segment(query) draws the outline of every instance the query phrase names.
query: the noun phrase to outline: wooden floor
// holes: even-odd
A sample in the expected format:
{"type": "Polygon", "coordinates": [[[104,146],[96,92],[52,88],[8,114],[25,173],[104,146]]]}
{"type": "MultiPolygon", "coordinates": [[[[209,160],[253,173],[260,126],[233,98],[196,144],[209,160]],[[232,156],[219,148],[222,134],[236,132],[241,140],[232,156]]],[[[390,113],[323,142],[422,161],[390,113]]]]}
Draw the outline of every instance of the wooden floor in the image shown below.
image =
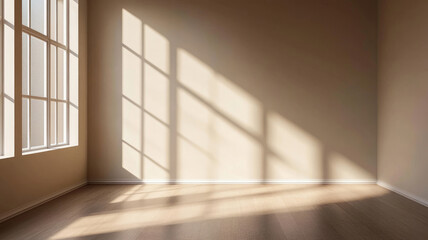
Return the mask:
{"type": "Polygon", "coordinates": [[[192,240],[219,239],[223,240],[234,239],[249,239],[260,240],[277,239],[302,240],[323,239],[327,240],[344,239],[384,239],[389,240],[400,239],[413,240],[428,240],[428,208],[411,201],[375,185],[88,185],[0,224],[0,239],[121,239],[130,240],[135,239],[164,240],[187,239],[192,240]]]}

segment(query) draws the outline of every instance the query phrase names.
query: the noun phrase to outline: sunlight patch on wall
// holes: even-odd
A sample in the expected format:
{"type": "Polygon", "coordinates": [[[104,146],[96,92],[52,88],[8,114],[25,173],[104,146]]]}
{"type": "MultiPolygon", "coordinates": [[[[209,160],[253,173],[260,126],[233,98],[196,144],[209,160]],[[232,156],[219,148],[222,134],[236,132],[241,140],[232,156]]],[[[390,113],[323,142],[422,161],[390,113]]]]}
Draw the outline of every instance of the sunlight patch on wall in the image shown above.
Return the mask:
{"type": "Polygon", "coordinates": [[[215,167],[215,163],[212,158],[210,152],[206,152],[198,146],[182,137],[178,137],[177,142],[177,158],[180,163],[178,167],[178,176],[183,179],[190,179],[188,178],[197,179],[210,179],[217,174],[217,168],[215,167]]]}
{"type": "Polygon", "coordinates": [[[178,161],[180,164],[178,167],[179,177],[186,179],[249,179],[260,179],[260,163],[261,147],[259,143],[228,120],[212,111],[209,106],[201,102],[183,89],[179,89],[178,94],[178,133],[180,134],[178,142],[178,161]]]}
{"type": "MultiPolygon", "coordinates": [[[[268,161],[267,170],[267,175],[268,179],[290,179],[294,180],[298,179],[302,179],[302,175],[301,175],[300,171],[296,171],[294,164],[286,160],[285,158],[278,154],[269,153],[268,155],[267,153],[267,163],[268,161]]],[[[306,179],[308,178],[303,178],[306,179]]]]}
{"type": "Polygon", "coordinates": [[[213,95],[212,104],[226,117],[237,123],[241,127],[253,134],[258,136],[261,134],[262,118],[262,108],[260,102],[245,91],[220,74],[216,74],[213,89],[213,95]]]}
{"type": "Polygon", "coordinates": [[[143,31],[142,33],[143,25],[141,21],[141,20],[129,12],[125,9],[122,9],[122,43],[139,55],[142,56],[142,37],[143,31]]]}
{"type": "Polygon", "coordinates": [[[215,74],[213,70],[207,65],[186,51],[179,48],[177,51],[177,77],[178,81],[199,97],[208,102],[213,102],[213,90],[215,74]]]}
{"type": "Polygon", "coordinates": [[[141,176],[141,157],[142,135],[141,137],[142,128],[141,109],[133,103],[129,101],[125,98],[122,98],[122,167],[135,176],[135,177],[140,178],[141,176]]]}
{"type": "Polygon", "coordinates": [[[178,133],[180,134],[206,152],[211,152],[211,147],[213,147],[213,121],[215,113],[205,105],[199,101],[189,93],[179,88],[177,96],[178,108],[177,125],[178,133]]]}
{"type": "Polygon", "coordinates": [[[143,178],[144,180],[157,181],[164,181],[168,179],[169,179],[169,169],[161,165],[169,165],[164,163],[147,157],[148,156],[143,156],[144,167],[143,168],[143,178]]]}
{"type": "Polygon", "coordinates": [[[122,142],[122,167],[132,174],[137,178],[141,178],[141,153],[136,149],[125,142],[122,142]]]}
{"type": "Polygon", "coordinates": [[[122,140],[126,142],[137,150],[141,151],[142,139],[141,132],[142,134],[142,128],[141,109],[133,103],[124,98],[122,100],[122,140]]]}
{"type": "Polygon", "coordinates": [[[169,57],[170,53],[169,42],[165,37],[125,9],[122,9],[122,121],[122,141],[136,151],[132,152],[129,148],[123,148],[122,164],[124,169],[131,173],[139,179],[152,180],[166,179],[169,174],[169,117],[169,95],[170,91],[169,68],[169,57]]]}
{"type": "MultiPolygon", "coordinates": [[[[308,179],[321,178],[323,169],[322,166],[322,146],[319,140],[278,114],[273,112],[268,112],[267,117],[267,143],[269,148],[274,156],[274,161],[284,161],[284,173],[290,172],[290,170],[286,168],[291,167],[298,175],[292,176],[295,177],[304,178],[308,179]]],[[[291,176],[284,176],[281,178],[288,178],[291,176]]],[[[276,166],[280,167],[281,165],[277,164],[276,166]]]]}
{"type": "Polygon", "coordinates": [[[144,66],[144,109],[151,114],[160,120],[165,123],[169,123],[169,81],[167,77],[161,73],[156,69],[146,63],[144,66]]]}
{"type": "Polygon", "coordinates": [[[234,125],[220,116],[216,115],[214,119],[214,138],[215,140],[213,149],[215,158],[218,164],[219,171],[218,172],[218,179],[246,180],[261,179],[262,177],[260,169],[263,168],[261,159],[262,147],[257,141],[246,134],[234,125]]]}
{"type": "MultiPolygon", "coordinates": [[[[341,176],[334,164],[356,171],[343,157],[334,156],[324,160],[323,144],[316,138],[279,114],[266,108],[260,101],[225,76],[217,72],[207,64],[184,49],[177,48],[175,54],[177,83],[174,76],[170,76],[170,58],[176,49],[171,49],[169,40],[158,31],[124,9],[122,15],[122,140],[139,153],[141,162],[138,176],[146,180],[154,180],[167,179],[172,176],[182,179],[200,180],[219,179],[224,180],[297,179],[324,179],[327,170],[331,174],[341,176]],[[177,116],[171,115],[170,96],[177,97],[177,116]],[[170,120],[177,120],[177,132],[170,132],[170,120]],[[177,163],[177,174],[171,172],[170,167],[177,163]]],[[[134,162],[134,154],[123,154],[134,162]]],[[[137,164],[123,164],[129,167],[137,164]]],[[[134,168],[127,171],[135,173],[134,168]]],[[[364,175],[361,171],[355,175],[364,175]]]]}
{"type": "Polygon", "coordinates": [[[177,141],[177,159],[179,163],[178,169],[178,177],[185,179],[201,179],[210,178],[216,175],[217,169],[213,156],[213,149],[214,145],[212,121],[214,117],[214,113],[202,103],[193,97],[187,92],[179,88],[177,96],[177,115],[177,130],[179,135],[177,141]]]}
{"type": "Polygon", "coordinates": [[[163,180],[168,179],[169,174],[169,142],[170,132],[169,125],[170,100],[169,96],[170,92],[169,67],[170,55],[169,42],[164,36],[146,24],[144,26],[144,104],[144,132],[143,130],[144,150],[143,158],[144,164],[143,171],[145,180],[163,180]]]}
{"type": "Polygon", "coordinates": [[[234,84],[223,75],[216,73],[213,69],[185,50],[178,48],[177,53],[177,78],[179,82],[178,97],[178,116],[177,123],[179,133],[185,140],[178,140],[179,177],[183,178],[198,179],[260,179],[261,159],[262,146],[255,137],[261,135],[262,123],[262,106],[256,99],[234,84]]]}
{"type": "Polygon", "coordinates": [[[168,171],[166,170],[169,166],[169,129],[166,125],[159,121],[155,118],[146,113],[144,115],[144,179],[166,179],[168,176],[168,171]]]}
{"type": "Polygon", "coordinates": [[[142,62],[140,58],[133,53],[127,49],[123,47],[122,50],[122,94],[127,98],[141,107],[142,101],[142,62]]]}
{"type": "Polygon", "coordinates": [[[143,24],[141,20],[126,10],[122,8],[122,167],[137,178],[141,180],[142,156],[142,126],[143,122],[142,115],[142,103],[143,99],[142,94],[143,80],[142,57],[143,24]]]}
{"type": "Polygon", "coordinates": [[[145,24],[144,27],[144,58],[155,66],[163,72],[169,75],[169,68],[170,70],[169,61],[169,57],[170,53],[169,46],[169,42],[166,37],[165,37],[155,30],[149,26],[145,24]]]}
{"type": "Polygon", "coordinates": [[[347,179],[353,180],[357,179],[372,179],[372,176],[365,170],[360,166],[356,164],[351,160],[345,156],[337,152],[333,152],[328,154],[328,158],[329,178],[334,179],[346,180],[347,179]]]}
{"type": "Polygon", "coordinates": [[[240,127],[254,135],[260,135],[262,123],[262,108],[260,102],[224,76],[215,72],[213,69],[185,50],[179,48],[177,51],[177,78],[179,82],[184,88],[205,101],[222,115],[234,122],[240,127]]]}

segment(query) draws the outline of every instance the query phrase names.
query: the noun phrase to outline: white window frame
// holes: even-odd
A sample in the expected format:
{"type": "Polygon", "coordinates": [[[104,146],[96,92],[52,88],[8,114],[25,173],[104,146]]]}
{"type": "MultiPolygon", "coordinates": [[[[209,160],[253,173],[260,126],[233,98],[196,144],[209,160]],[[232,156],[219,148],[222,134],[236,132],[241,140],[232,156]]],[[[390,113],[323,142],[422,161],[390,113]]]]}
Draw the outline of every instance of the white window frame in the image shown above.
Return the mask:
{"type": "Polygon", "coordinates": [[[4,156],[4,144],[5,140],[4,131],[4,82],[4,31],[4,23],[6,22],[4,18],[4,0],[0,0],[1,7],[0,26],[0,35],[1,33],[0,42],[0,63],[1,61],[0,68],[0,74],[1,72],[0,81],[0,85],[1,83],[0,90],[0,139],[0,156],[4,156]]]}
{"type": "MultiPolygon", "coordinates": [[[[70,145],[70,104],[72,104],[70,101],[70,55],[72,54],[78,58],[78,54],[70,50],[70,5],[72,0],[64,0],[66,7],[65,15],[66,27],[65,45],[58,41],[58,1],[56,4],[56,20],[55,18],[56,35],[55,40],[52,39],[51,32],[51,0],[46,0],[46,35],[31,28],[31,0],[28,0],[28,26],[22,25],[22,33],[28,35],[29,46],[28,51],[28,58],[31,60],[31,37],[34,37],[46,43],[46,97],[32,96],[31,93],[31,61],[28,65],[28,95],[23,93],[22,94],[22,100],[24,103],[24,99],[28,99],[27,116],[28,116],[27,129],[27,148],[22,148],[22,154],[36,152],[45,149],[53,149],[75,145],[70,145]],[[43,146],[39,146],[31,147],[31,99],[42,100],[46,103],[45,122],[45,142],[43,146]],[[65,74],[66,78],[65,83],[66,95],[65,100],[59,99],[58,84],[58,63],[59,49],[65,50],[66,58],[66,63],[65,74]],[[58,144],[58,109],[59,103],[65,103],[66,112],[65,139],[64,143],[58,144]],[[55,81],[56,93],[56,98],[51,98],[51,64],[50,60],[51,56],[51,46],[56,47],[55,81]],[[51,103],[56,103],[56,107],[55,111],[56,115],[55,120],[56,121],[55,126],[56,140],[54,145],[51,145],[51,103]]],[[[27,60],[22,59],[22,63],[27,60]]],[[[79,110],[77,106],[74,107],[79,110]]]]}
{"type": "MultiPolygon", "coordinates": [[[[5,113],[5,98],[15,104],[14,95],[10,96],[5,93],[5,47],[4,49],[5,41],[5,26],[9,27],[15,31],[15,23],[5,19],[5,0],[0,0],[0,35],[1,33],[0,40],[0,158],[14,157],[14,148],[15,143],[14,134],[14,130],[12,128],[13,136],[6,136],[5,129],[6,119],[6,115],[9,114],[13,115],[13,122],[15,122],[15,116],[14,109],[12,113],[5,113]],[[6,141],[13,141],[12,145],[13,149],[5,150],[6,145],[6,141]],[[7,137],[11,137],[14,139],[7,139],[7,137]]],[[[16,43],[15,35],[14,38],[14,48],[16,43]]],[[[15,78],[11,84],[15,85],[15,78]]],[[[15,49],[13,49],[13,54],[15,54],[15,49]]],[[[15,11],[15,5],[12,10],[15,11]]],[[[13,66],[15,66],[15,62],[13,62],[13,66]]],[[[15,1],[12,2],[15,4],[15,1]]],[[[14,71],[15,69],[11,70],[14,71]]]]}

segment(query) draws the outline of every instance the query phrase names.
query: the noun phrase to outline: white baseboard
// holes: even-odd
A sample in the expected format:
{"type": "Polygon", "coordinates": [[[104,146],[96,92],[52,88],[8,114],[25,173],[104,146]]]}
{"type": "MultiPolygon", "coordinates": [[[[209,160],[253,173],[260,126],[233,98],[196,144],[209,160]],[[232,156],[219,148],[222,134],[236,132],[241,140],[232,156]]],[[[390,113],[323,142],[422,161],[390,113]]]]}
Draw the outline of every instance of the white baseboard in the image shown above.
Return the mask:
{"type": "Polygon", "coordinates": [[[428,207],[428,201],[419,197],[418,197],[413,194],[409,193],[406,191],[405,191],[381,181],[378,181],[377,184],[378,185],[384,188],[396,193],[405,197],[420,204],[425,206],[428,207]]]}
{"type": "Polygon", "coordinates": [[[86,181],[81,183],[80,183],[67,188],[48,195],[38,200],[34,201],[31,202],[22,206],[9,211],[5,213],[0,215],[0,223],[3,222],[20,214],[30,210],[43,204],[54,199],[66,194],[74,190],[84,186],[88,183],[86,181]]]}
{"type": "Polygon", "coordinates": [[[313,180],[94,180],[88,181],[88,184],[376,184],[376,180],[319,180],[315,179],[313,180]]]}

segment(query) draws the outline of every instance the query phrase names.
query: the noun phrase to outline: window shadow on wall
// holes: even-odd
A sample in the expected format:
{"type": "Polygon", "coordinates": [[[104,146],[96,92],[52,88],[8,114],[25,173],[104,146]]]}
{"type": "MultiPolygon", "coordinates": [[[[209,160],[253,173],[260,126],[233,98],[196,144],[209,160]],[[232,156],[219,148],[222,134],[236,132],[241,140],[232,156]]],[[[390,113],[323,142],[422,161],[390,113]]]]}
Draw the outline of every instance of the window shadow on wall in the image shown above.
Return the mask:
{"type": "MultiPolygon", "coordinates": [[[[280,103],[270,104],[269,100],[261,100],[194,54],[190,49],[198,47],[183,46],[167,38],[168,34],[161,31],[124,7],[122,13],[122,161],[122,167],[136,179],[149,182],[154,181],[248,181],[258,182],[308,180],[362,180],[373,179],[372,172],[359,164],[346,154],[336,150],[326,141],[310,132],[289,119],[280,111],[275,110],[280,103]]],[[[202,34],[200,41],[205,41],[202,34]]],[[[300,104],[295,102],[296,108],[300,104]]]]}

